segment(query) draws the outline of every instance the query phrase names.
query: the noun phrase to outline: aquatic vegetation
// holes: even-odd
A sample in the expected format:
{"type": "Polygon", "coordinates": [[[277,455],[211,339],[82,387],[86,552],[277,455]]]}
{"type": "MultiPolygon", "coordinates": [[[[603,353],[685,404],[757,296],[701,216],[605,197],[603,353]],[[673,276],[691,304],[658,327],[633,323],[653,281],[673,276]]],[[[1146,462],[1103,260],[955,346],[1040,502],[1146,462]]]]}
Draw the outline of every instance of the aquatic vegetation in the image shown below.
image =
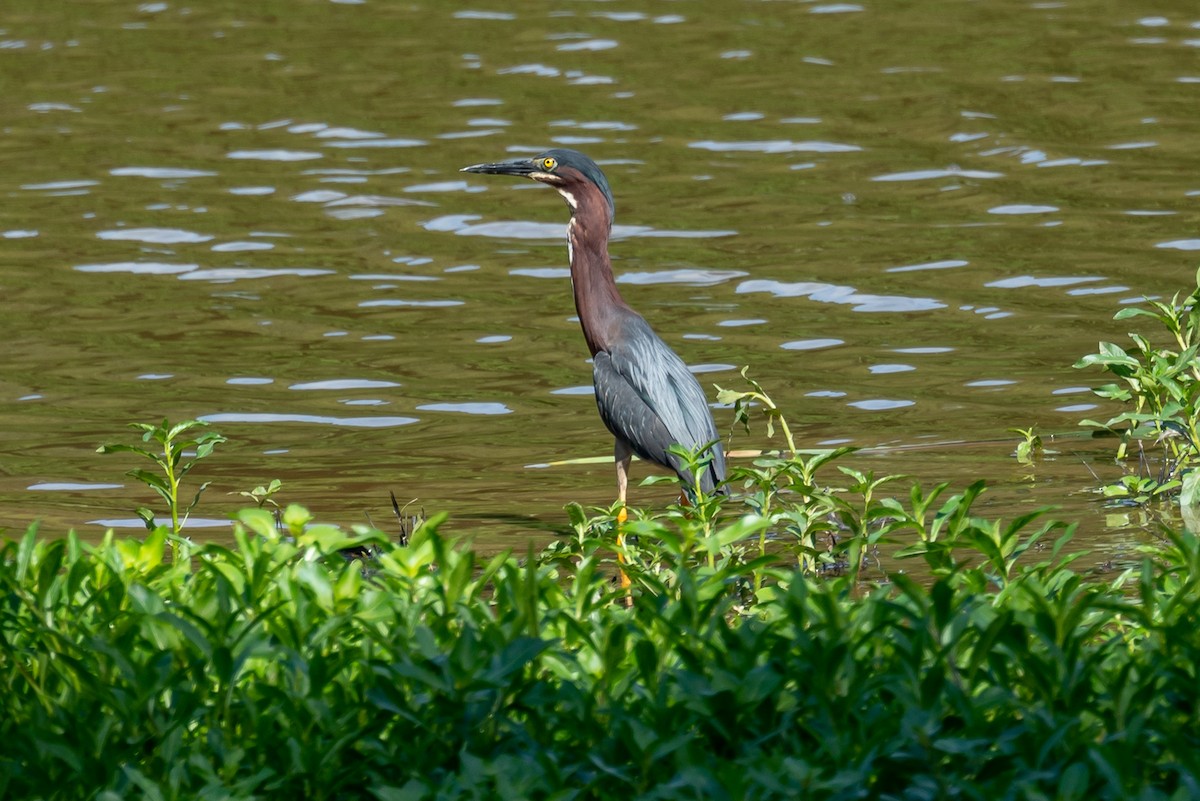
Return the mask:
{"type": "Polygon", "coordinates": [[[282,482],[278,479],[273,479],[266,485],[260,485],[249,491],[240,491],[232,494],[247,498],[255,502],[257,508],[263,508],[268,504],[272,507],[278,509],[281,505],[273,498],[282,488],[282,482]]]}
{"type": "MultiPolygon", "coordinates": [[[[156,492],[167,504],[171,522],[171,532],[176,536],[180,535],[181,529],[209,483],[200,484],[191,502],[185,508],[181,507],[180,484],[197,463],[211,455],[215,446],[227,440],[215,432],[203,432],[186,437],[187,432],[209,424],[198,420],[187,420],[173,425],[164,419],[161,424],[133,423],[130,427],[143,432],[142,441],[147,443],[153,440],[161,446],[161,453],[142,447],[123,444],[104,444],[97,449],[99,453],[133,453],[151,462],[159,469],[158,473],[139,468],[128,471],[127,475],[138,480],[156,492]],[[183,460],[186,455],[191,455],[190,460],[183,460]]],[[[147,507],[140,507],[135,512],[152,532],[157,526],[154,513],[147,507]]],[[[264,490],[264,499],[271,494],[264,490]]]]}
{"type": "Polygon", "coordinates": [[[1182,491],[1186,505],[1193,505],[1200,488],[1200,474],[1194,470],[1200,453],[1200,351],[1200,271],[1194,288],[1182,301],[1178,293],[1168,302],[1147,299],[1145,307],[1124,308],[1113,317],[1117,320],[1135,319],[1158,322],[1161,342],[1156,344],[1148,334],[1129,332],[1135,347],[1129,351],[1114,343],[1100,342],[1098,352],[1084,357],[1075,364],[1076,369],[1099,366],[1117,380],[1094,390],[1098,396],[1124,404],[1127,409],[1105,421],[1083,420],[1081,425],[1103,428],[1120,434],[1117,459],[1126,460],[1133,445],[1137,445],[1138,473],[1106,486],[1105,496],[1142,503],[1155,498],[1175,496],[1182,491]],[[1157,471],[1152,467],[1146,445],[1157,452],[1157,471]]]}
{"type": "Polygon", "coordinates": [[[1036,425],[1026,429],[1016,427],[1008,429],[1012,433],[1020,434],[1022,438],[1016,446],[1015,455],[1019,463],[1026,465],[1033,464],[1035,457],[1044,452],[1044,442],[1036,430],[1036,425]]]}

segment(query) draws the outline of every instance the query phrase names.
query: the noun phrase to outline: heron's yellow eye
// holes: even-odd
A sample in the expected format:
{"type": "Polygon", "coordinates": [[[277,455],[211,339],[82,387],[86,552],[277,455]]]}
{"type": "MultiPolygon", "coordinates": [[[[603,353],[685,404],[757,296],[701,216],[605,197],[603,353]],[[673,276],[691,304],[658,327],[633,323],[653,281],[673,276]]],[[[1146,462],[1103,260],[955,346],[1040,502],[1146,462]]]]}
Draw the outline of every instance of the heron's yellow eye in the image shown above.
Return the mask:
{"type": "Polygon", "coordinates": [[[542,159],[542,167],[547,171],[552,171],[557,165],[557,160],[551,157],[546,158],[542,159]]]}

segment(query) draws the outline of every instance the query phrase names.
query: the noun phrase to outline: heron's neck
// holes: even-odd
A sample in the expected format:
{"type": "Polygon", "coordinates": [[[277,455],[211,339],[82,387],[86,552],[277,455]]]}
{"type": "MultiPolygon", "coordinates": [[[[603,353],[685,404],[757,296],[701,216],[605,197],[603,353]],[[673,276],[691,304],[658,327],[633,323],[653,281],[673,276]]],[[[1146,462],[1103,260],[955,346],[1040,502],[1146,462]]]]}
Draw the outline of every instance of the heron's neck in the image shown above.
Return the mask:
{"type": "Polygon", "coordinates": [[[607,212],[593,204],[581,204],[574,209],[567,231],[574,299],[583,332],[592,355],[609,348],[617,332],[620,318],[631,311],[618,291],[612,269],[607,246],[610,225],[607,212]]]}

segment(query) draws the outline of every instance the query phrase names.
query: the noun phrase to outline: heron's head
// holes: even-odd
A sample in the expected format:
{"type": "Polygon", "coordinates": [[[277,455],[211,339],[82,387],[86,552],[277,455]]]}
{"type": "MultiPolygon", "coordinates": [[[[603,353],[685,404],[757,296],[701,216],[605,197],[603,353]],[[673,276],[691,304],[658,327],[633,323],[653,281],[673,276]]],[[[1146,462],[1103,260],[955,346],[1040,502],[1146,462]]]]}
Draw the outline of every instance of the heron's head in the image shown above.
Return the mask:
{"type": "Polygon", "coordinates": [[[534,156],[498,162],[479,164],[464,168],[460,171],[475,173],[508,175],[524,177],[552,186],[565,198],[573,211],[577,210],[582,202],[595,191],[599,192],[607,206],[610,225],[614,216],[615,206],[610,188],[603,173],[594,161],[578,151],[567,149],[551,149],[534,156]]]}

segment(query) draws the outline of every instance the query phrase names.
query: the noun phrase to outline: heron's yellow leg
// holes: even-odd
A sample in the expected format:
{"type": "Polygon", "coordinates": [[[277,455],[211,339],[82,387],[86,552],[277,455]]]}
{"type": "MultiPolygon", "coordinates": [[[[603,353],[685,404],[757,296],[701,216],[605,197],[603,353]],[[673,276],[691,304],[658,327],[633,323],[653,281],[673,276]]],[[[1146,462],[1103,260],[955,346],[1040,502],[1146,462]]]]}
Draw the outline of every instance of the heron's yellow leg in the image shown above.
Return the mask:
{"type": "MultiPolygon", "coordinates": [[[[628,482],[628,472],[631,461],[632,453],[627,444],[617,440],[614,450],[614,456],[616,465],[618,498],[619,506],[616,519],[616,541],[618,549],[618,559],[621,564],[625,564],[626,560],[623,551],[625,541],[624,532],[624,526],[627,520],[626,498],[628,482]]],[[[627,605],[632,605],[632,598],[628,593],[632,583],[622,568],[619,572],[620,585],[627,594],[625,601],[627,605]]]]}

